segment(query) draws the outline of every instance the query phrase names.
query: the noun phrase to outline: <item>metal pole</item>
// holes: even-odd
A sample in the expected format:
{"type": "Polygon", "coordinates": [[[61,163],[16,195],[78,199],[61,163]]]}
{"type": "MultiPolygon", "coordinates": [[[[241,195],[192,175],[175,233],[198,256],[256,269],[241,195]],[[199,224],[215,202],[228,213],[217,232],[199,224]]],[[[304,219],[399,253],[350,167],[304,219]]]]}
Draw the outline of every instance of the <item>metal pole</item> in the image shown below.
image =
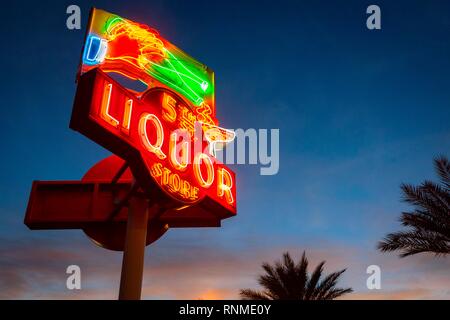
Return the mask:
{"type": "Polygon", "coordinates": [[[149,204],[147,199],[146,199],[135,196],[130,199],[129,205],[127,227],[123,258],[119,296],[119,300],[138,300],[141,298],[142,282],[144,262],[144,253],[145,249],[148,219],[148,208],[149,204]]]}

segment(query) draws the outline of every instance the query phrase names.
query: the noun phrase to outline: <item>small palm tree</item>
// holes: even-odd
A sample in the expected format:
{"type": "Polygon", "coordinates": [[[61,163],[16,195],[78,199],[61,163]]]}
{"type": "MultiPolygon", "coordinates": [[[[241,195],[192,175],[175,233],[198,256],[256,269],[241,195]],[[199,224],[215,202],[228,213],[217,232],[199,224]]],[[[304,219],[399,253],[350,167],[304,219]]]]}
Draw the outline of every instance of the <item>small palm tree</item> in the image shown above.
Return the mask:
{"type": "Polygon", "coordinates": [[[240,297],[245,300],[330,300],[353,291],[351,288],[337,288],[336,285],[339,278],[345,271],[345,269],[330,274],[320,281],[323,271],[324,261],[318,265],[311,275],[308,274],[308,261],[304,252],[300,261],[296,265],[287,251],[283,256],[283,262],[276,262],[274,266],[267,263],[263,263],[262,267],[266,273],[258,277],[258,282],[265,289],[262,291],[257,291],[249,289],[240,290],[240,297]]]}
{"type": "Polygon", "coordinates": [[[436,170],[440,178],[441,185],[426,181],[417,187],[405,184],[401,185],[404,197],[404,201],[413,205],[416,210],[402,213],[400,220],[403,226],[410,228],[404,231],[388,234],[383,241],[378,244],[378,249],[385,252],[390,251],[400,250],[400,256],[403,257],[423,252],[431,252],[437,255],[445,255],[450,253],[450,164],[447,158],[441,157],[434,160],[436,170]]]}

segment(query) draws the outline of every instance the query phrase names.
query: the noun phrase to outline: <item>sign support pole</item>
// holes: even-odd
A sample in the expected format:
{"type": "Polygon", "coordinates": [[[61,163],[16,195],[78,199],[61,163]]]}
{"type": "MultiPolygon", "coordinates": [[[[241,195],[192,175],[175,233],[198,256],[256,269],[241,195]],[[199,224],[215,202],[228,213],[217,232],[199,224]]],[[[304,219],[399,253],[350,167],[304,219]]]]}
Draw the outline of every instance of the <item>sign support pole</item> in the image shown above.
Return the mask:
{"type": "Polygon", "coordinates": [[[142,284],[144,261],[144,256],[146,241],[148,218],[148,208],[149,204],[147,199],[142,198],[138,196],[133,196],[129,202],[128,218],[125,243],[123,257],[119,296],[119,300],[139,300],[141,297],[142,284]]]}

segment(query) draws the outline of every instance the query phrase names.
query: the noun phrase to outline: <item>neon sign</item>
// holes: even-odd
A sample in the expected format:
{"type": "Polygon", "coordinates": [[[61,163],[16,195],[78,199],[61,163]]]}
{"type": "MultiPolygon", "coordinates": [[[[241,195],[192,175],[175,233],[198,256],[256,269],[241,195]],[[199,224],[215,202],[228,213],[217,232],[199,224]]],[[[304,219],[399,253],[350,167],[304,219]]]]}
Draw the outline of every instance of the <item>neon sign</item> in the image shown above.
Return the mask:
{"type": "Polygon", "coordinates": [[[153,190],[154,182],[170,196],[183,205],[197,202],[205,197],[235,213],[235,192],[234,173],[224,165],[218,162],[209,152],[209,142],[202,139],[203,125],[192,113],[192,121],[186,121],[186,111],[191,109],[182,98],[165,88],[153,88],[146,92],[140,99],[100,70],[95,69],[80,77],[71,126],[120,156],[138,165],[132,166],[134,173],[148,190],[153,190]],[[192,136],[189,128],[183,126],[184,122],[189,122],[189,127],[193,127],[197,135],[192,136]]]}
{"type": "Polygon", "coordinates": [[[216,149],[234,138],[234,132],[218,127],[219,122],[215,116],[214,91],[214,76],[212,71],[160,36],[156,30],[102,10],[92,9],[80,67],[78,86],[70,127],[79,131],[129,162],[134,175],[145,189],[155,196],[155,184],[175,201],[174,206],[196,203],[206,198],[231,212],[236,212],[234,173],[214,158],[216,149]],[[106,73],[118,73],[130,79],[139,80],[147,86],[145,92],[139,93],[126,88],[110,77],[106,73]]]}
{"type": "Polygon", "coordinates": [[[139,80],[149,88],[163,86],[173,90],[186,99],[196,108],[201,109],[204,116],[205,123],[214,124],[215,109],[214,94],[214,77],[212,71],[160,36],[157,31],[146,26],[123,18],[117,15],[106,12],[102,10],[94,9],[91,14],[91,18],[82,59],[81,74],[97,67],[106,72],[116,72],[134,80],[139,80]]]}

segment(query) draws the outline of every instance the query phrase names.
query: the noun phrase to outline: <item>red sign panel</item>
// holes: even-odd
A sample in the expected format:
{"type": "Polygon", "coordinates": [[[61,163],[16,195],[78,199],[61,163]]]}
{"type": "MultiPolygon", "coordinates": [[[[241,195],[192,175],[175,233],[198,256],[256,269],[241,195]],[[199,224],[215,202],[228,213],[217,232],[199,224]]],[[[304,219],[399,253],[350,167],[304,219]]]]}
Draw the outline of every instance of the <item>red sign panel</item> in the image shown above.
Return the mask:
{"type": "MultiPolygon", "coordinates": [[[[236,213],[236,191],[235,176],[232,171],[209,154],[208,141],[203,140],[205,129],[194,110],[185,100],[167,88],[154,88],[147,91],[139,98],[97,68],[93,69],[80,77],[70,126],[124,159],[129,163],[134,176],[151,199],[157,200],[169,208],[182,208],[193,204],[197,204],[208,211],[213,210],[222,215],[228,216],[236,213]]],[[[214,127],[208,133],[214,136],[214,127]]]]}

